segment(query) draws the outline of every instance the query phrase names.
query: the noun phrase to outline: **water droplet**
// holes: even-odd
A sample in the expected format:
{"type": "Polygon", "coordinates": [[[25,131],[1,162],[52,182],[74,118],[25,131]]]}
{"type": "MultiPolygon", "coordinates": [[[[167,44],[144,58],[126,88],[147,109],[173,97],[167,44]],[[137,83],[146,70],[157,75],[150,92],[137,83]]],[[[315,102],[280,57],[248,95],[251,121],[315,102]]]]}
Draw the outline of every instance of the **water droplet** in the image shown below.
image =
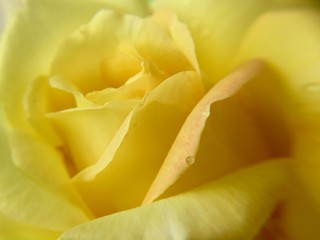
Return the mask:
{"type": "Polygon", "coordinates": [[[188,165],[192,165],[195,161],[195,157],[193,156],[189,156],[186,158],[186,162],[188,165]]]}

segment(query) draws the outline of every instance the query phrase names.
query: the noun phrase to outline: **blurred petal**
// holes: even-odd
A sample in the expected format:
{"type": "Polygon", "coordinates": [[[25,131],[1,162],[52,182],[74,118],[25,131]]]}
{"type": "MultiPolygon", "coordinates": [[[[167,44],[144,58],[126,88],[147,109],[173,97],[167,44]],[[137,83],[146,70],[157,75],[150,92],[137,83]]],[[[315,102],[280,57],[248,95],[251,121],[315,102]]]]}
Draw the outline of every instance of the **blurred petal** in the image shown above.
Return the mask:
{"type": "Polygon", "coordinates": [[[316,86],[320,84],[319,76],[320,72],[320,47],[319,43],[320,39],[320,12],[315,10],[283,10],[269,13],[261,16],[253,25],[249,30],[243,41],[236,56],[237,63],[253,57],[258,57],[266,60],[276,72],[280,74],[286,86],[301,99],[297,104],[296,109],[299,111],[310,106],[303,104],[303,99],[307,100],[307,104],[315,103],[318,108],[319,94],[314,93],[317,89],[316,86]],[[288,39],[294,39],[294,41],[288,41],[288,39]]]}
{"type": "Polygon", "coordinates": [[[279,200],[282,199],[284,194],[283,189],[287,181],[287,168],[286,161],[280,160],[268,162],[245,169],[230,175],[218,181],[205,185],[198,189],[170,198],[158,201],[141,207],[107,216],[84,224],[68,231],[61,236],[60,240],[109,239],[212,239],[220,240],[243,239],[251,239],[255,236],[271,214],[279,200]]]}
{"type": "Polygon", "coordinates": [[[24,224],[16,221],[12,219],[4,217],[5,216],[0,215],[0,239],[7,240],[56,240],[59,236],[62,233],[47,230],[24,223],[24,224]]]}
{"type": "Polygon", "coordinates": [[[222,1],[214,0],[202,0],[201,2],[194,0],[155,0],[152,5],[155,10],[164,9],[170,9],[174,11],[182,22],[185,22],[190,29],[193,38],[194,38],[196,50],[200,67],[204,72],[205,80],[209,88],[214,83],[220,79],[230,70],[226,68],[228,61],[233,55],[237,48],[237,46],[253,21],[262,13],[270,9],[277,7],[309,6],[312,1],[296,0],[298,1],[259,0],[261,1],[251,0],[240,1],[226,0],[222,1]]]}
{"type": "Polygon", "coordinates": [[[152,180],[153,180],[163,161],[173,141],[188,113],[192,110],[196,103],[202,96],[203,92],[201,80],[196,72],[189,71],[180,73],[173,76],[161,83],[158,87],[151,91],[146,96],[143,104],[134,111],[127,134],[116,152],[112,161],[91,181],[76,181],[74,182],[88,204],[98,216],[102,216],[112,212],[120,211],[140,205],[152,180]]]}
{"type": "Polygon", "coordinates": [[[48,111],[48,96],[49,84],[47,78],[41,77],[34,81],[29,87],[24,98],[24,109],[26,114],[26,118],[37,134],[43,138],[47,142],[55,146],[61,145],[62,141],[61,140],[44,114],[48,111]]]}
{"type": "MultiPolygon", "coordinates": [[[[284,237],[279,239],[302,240],[317,240],[320,235],[320,231],[319,227],[320,217],[319,203],[315,202],[312,196],[306,190],[305,185],[300,183],[296,180],[293,180],[291,185],[290,192],[287,198],[288,199],[285,204],[281,219],[281,224],[278,225],[281,227],[280,232],[284,237]]],[[[319,191],[319,187],[313,190],[319,191]]],[[[296,159],[292,159],[295,161],[296,159]]],[[[318,182],[316,178],[317,184],[318,182]]]]}
{"type": "Polygon", "coordinates": [[[320,15],[318,10],[283,10],[266,14],[255,22],[248,32],[237,54],[236,62],[255,57],[260,57],[266,60],[277,74],[281,75],[281,81],[291,96],[286,95],[277,97],[280,105],[288,103],[282,110],[287,116],[288,124],[292,130],[292,147],[291,154],[294,158],[291,164],[294,168],[295,178],[297,188],[293,190],[294,193],[290,197],[285,214],[284,226],[285,232],[289,239],[315,239],[319,236],[320,204],[319,170],[320,166],[319,161],[320,153],[319,149],[320,139],[320,117],[319,113],[320,105],[320,77],[320,15]]]}
{"type": "Polygon", "coordinates": [[[144,203],[149,203],[158,197],[171,185],[179,178],[181,174],[189,168],[194,162],[196,153],[198,149],[200,140],[206,121],[210,114],[210,108],[211,104],[229,97],[236,93],[239,89],[256,75],[260,73],[264,66],[264,62],[257,60],[253,60],[241,66],[236,70],[232,72],[214,86],[199,102],[192,111],[186,120],[172,146],[156,178],[150,188],[144,201],[144,203]]]}
{"type": "Polygon", "coordinates": [[[106,3],[111,9],[119,10],[118,11],[122,12],[129,13],[140,16],[144,16],[150,13],[146,1],[142,0],[116,0],[118,1],[110,0],[98,0],[102,3],[106,3]]]}
{"type": "MultiPolygon", "coordinates": [[[[283,229],[290,239],[295,240],[305,239],[306,240],[316,240],[320,234],[319,224],[320,220],[320,188],[319,184],[320,172],[319,174],[320,165],[319,161],[320,155],[319,147],[320,141],[320,119],[319,112],[317,112],[312,115],[308,115],[309,119],[305,119],[305,121],[300,121],[297,126],[297,131],[295,143],[292,155],[296,157],[292,163],[294,169],[295,177],[294,188],[291,190],[290,201],[288,201],[284,219],[283,229]]],[[[302,120],[303,116],[299,118],[302,120]]]]}
{"type": "Polygon", "coordinates": [[[0,0],[0,41],[2,33],[10,20],[15,15],[16,11],[20,9],[24,4],[24,1],[22,0],[0,0]]]}
{"type": "MultiPolygon", "coordinates": [[[[320,210],[320,198],[318,181],[319,177],[319,165],[320,119],[319,111],[320,91],[320,16],[319,11],[313,10],[287,10],[267,14],[262,16],[251,28],[242,45],[236,59],[237,62],[249,59],[253,56],[265,59],[282,78],[281,80],[291,94],[291,105],[288,105],[284,110],[290,122],[291,129],[293,129],[293,155],[296,160],[294,164],[297,172],[309,193],[313,195],[320,210]],[[288,41],[288,39],[294,39],[294,41],[288,41]]],[[[279,98],[279,101],[284,101],[288,102],[288,100],[279,98]]]]}
{"type": "Polygon", "coordinates": [[[10,121],[17,125],[21,125],[25,124],[25,116],[22,105],[22,99],[29,85],[37,78],[48,74],[51,63],[58,47],[65,38],[67,36],[81,25],[88,22],[99,10],[108,8],[114,5],[123,11],[140,14],[140,7],[137,12],[137,6],[142,6],[144,1],[136,1],[132,2],[126,1],[108,1],[98,0],[94,1],[78,0],[58,0],[54,1],[48,0],[29,0],[25,9],[16,16],[10,24],[1,41],[0,52],[0,89],[3,102],[10,121]]]}
{"type": "MultiPolygon", "coordinates": [[[[5,118],[1,113],[0,127],[1,135],[0,144],[0,153],[1,159],[0,166],[0,211],[3,215],[25,223],[39,226],[49,230],[60,231],[64,230],[88,220],[89,218],[81,208],[73,204],[65,195],[53,190],[39,182],[38,180],[32,178],[22,170],[18,169],[13,163],[13,157],[16,161],[19,155],[25,153],[27,157],[25,164],[32,164],[32,161],[40,158],[38,156],[34,156],[35,152],[30,153],[29,150],[38,146],[34,145],[25,145],[24,147],[10,144],[9,140],[13,130],[8,129],[5,118]]],[[[51,150],[39,145],[39,151],[47,157],[46,153],[49,153],[51,159],[57,157],[52,154],[51,150]]],[[[48,174],[45,164],[34,169],[36,171],[40,168],[45,169],[48,174]]],[[[52,170],[57,170],[56,163],[52,163],[55,169],[50,169],[50,174],[52,170]]],[[[51,182],[56,177],[52,175],[52,179],[47,179],[51,182]]],[[[61,177],[64,173],[57,171],[61,177]]],[[[59,181],[57,178],[55,181],[59,181]]]]}
{"type": "Polygon", "coordinates": [[[43,185],[59,194],[67,200],[80,207],[85,207],[79,196],[69,182],[70,180],[64,161],[63,157],[56,149],[23,131],[18,129],[13,129],[10,134],[10,144],[12,152],[12,160],[15,166],[16,166],[26,174],[30,175],[35,180],[41,181],[43,185]],[[55,174],[47,174],[53,172],[55,174]]]}

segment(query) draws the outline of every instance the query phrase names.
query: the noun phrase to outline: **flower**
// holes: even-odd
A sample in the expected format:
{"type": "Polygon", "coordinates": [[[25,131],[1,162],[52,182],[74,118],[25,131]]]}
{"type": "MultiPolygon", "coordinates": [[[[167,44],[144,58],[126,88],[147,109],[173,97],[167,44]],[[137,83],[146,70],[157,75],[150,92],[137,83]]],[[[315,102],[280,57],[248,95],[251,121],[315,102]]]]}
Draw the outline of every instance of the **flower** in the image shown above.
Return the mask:
{"type": "Polygon", "coordinates": [[[248,0],[237,3],[230,0],[156,0],[149,4],[143,1],[87,0],[27,0],[25,6],[13,17],[2,36],[0,48],[0,95],[1,99],[0,150],[1,161],[0,176],[0,236],[6,239],[241,239],[313,239],[320,234],[318,229],[320,202],[318,179],[318,156],[319,122],[318,115],[320,47],[320,15],[316,1],[266,1],[248,0]]]}

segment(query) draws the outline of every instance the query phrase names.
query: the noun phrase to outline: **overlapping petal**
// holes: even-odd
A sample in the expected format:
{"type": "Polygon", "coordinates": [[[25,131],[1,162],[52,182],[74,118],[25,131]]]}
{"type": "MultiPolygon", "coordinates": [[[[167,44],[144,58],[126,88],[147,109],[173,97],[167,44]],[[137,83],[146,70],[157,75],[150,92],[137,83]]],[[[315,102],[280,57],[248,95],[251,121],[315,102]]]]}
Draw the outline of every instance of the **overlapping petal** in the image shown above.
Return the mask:
{"type": "MultiPolygon", "coordinates": [[[[317,169],[317,162],[319,131],[319,120],[318,107],[319,97],[317,87],[320,83],[319,79],[320,53],[320,33],[319,29],[320,23],[320,18],[316,11],[308,10],[303,10],[295,11],[285,10],[264,15],[251,28],[243,43],[240,51],[237,56],[237,61],[257,56],[266,59],[277,73],[282,77],[282,81],[286,87],[291,93],[291,104],[282,110],[289,116],[294,134],[294,147],[293,154],[301,161],[297,161],[297,171],[304,176],[313,187],[311,189],[316,189],[315,183],[312,179],[316,178],[315,172],[310,170],[317,169]],[[288,39],[295,39],[289,42],[288,39]]],[[[288,101],[288,99],[282,101],[288,101]]]]}
{"type": "MultiPolygon", "coordinates": [[[[123,85],[126,81],[140,72],[149,72],[161,76],[161,80],[163,80],[171,75],[184,70],[192,70],[191,64],[178,47],[181,47],[180,41],[177,45],[171,38],[170,33],[164,29],[152,18],[143,19],[136,16],[128,15],[119,15],[112,11],[100,11],[89,24],[82,27],[68,38],[61,46],[54,60],[51,72],[51,75],[60,77],[74,84],[82,93],[87,93],[108,88],[117,88],[123,85]]],[[[196,64],[193,59],[192,65],[196,64]]]]}
{"type": "Polygon", "coordinates": [[[153,4],[154,10],[163,9],[170,9],[174,11],[182,21],[186,23],[190,29],[195,42],[196,50],[200,66],[204,73],[205,80],[209,86],[221,79],[230,69],[227,68],[227,63],[232,56],[243,36],[254,21],[261,14],[273,8],[303,6],[309,6],[313,1],[272,1],[266,0],[258,1],[254,0],[238,1],[237,2],[230,0],[225,1],[211,0],[202,0],[201,2],[194,0],[178,0],[174,1],[168,0],[156,0],[153,4]]]}
{"type": "Polygon", "coordinates": [[[48,179],[40,179],[33,178],[22,170],[17,168],[13,163],[13,158],[19,162],[19,158],[26,154],[26,159],[22,163],[26,165],[21,169],[31,167],[27,164],[33,165],[33,161],[39,160],[39,156],[36,155],[36,151],[29,151],[33,148],[41,147],[38,150],[40,151],[44,160],[53,160],[53,163],[42,163],[42,165],[32,169],[35,171],[44,170],[42,177],[46,177],[46,173],[51,174],[53,169],[60,176],[65,177],[64,172],[59,171],[59,158],[53,153],[54,151],[46,148],[46,146],[37,145],[36,142],[29,142],[31,138],[19,138],[19,133],[13,135],[12,143],[9,141],[14,130],[9,129],[3,114],[1,114],[1,130],[0,153],[1,157],[0,180],[0,210],[1,214],[19,221],[56,231],[61,231],[86,221],[90,218],[85,211],[85,209],[77,206],[73,200],[69,199],[67,194],[64,194],[51,187],[44,184],[47,180],[51,183],[55,182],[58,186],[62,184],[55,176],[50,176],[56,180],[48,179]],[[20,144],[25,145],[22,148],[20,144]]]}
{"type": "Polygon", "coordinates": [[[5,103],[4,106],[10,120],[15,125],[26,125],[25,115],[23,111],[22,100],[28,86],[37,78],[48,74],[53,59],[58,47],[65,37],[83,24],[88,22],[99,10],[116,7],[124,12],[130,12],[138,15],[142,14],[146,14],[145,10],[144,1],[99,1],[57,0],[59,1],[39,0],[29,0],[25,9],[19,13],[9,26],[2,40],[0,56],[1,101],[5,103]],[[72,17],[69,16],[72,12],[72,17]]]}
{"type": "Polygon", "coordinates": [[[143,104],[134,111],[129,127],[128,132],[116,152],[111,162],[102,160],[108,164],[103,170],[99,172],[95,178],[87,182],[80,179],[76,179],[75,183],[84,198],[95,213],[99,216],[140,205],[147,190],[151,182],[154,178],[183,122],[196,103],[202,96],[203,92],[201,80],[196,72],[189,71],[174,75],[163,82],[146,96],[143,104]]]}
{"type": "Polygon", "coordinates": [[[79,226],[63,234],[60,239],[62,240],[107,239],[174,239],[219,239],[223,240],[244,239],[251,239],[255,236],[271,214],[277,204],[285,195],[283,190],[287,183],[288,178],[287,165],[286,160],[278,160],[276,161],[271,161],[242,170],[228,176],[218,181],[210,183],[198,189],[193,190],[174,197],[162,200],[137,208],[97,219],[79,226]]]}
{"type": "MultiPolygon", "coordinates": [[[[145,203],[149,203],[158,197],[184,173],[193,163],[196,157],[196,154],[200,144],[200,140],[207,120],[210,114],[210,105],[216,102],[225,99],[235,94],[250,80],[261,72],[264,66],[263,61],[258,60],[254,60],[244,64],[229,74],[217,84],[199,101],[186,120],[175,140],[156,178],[150,188],[144,201],[145,203]]],[[[214,151],[219,151],[219,149],[211,149],[214,151]]],[[[214,155],[213,153],[209,155],[214,155]]]]}
{"type": "Polygon", "coordinates": [[[49,117],[52,121],[60,135],[63,139],[65,143],[65,150],[71,155],[69,161],[73,162],[76,172],[80,171],[89,166],[97,162],[100,157],[112,140],[120,128],[120,127],[130,112],[140,101],[134,100],[125,100],[121,101],[114,101],[102,107],[88,108],[77,108],[49,114],[49,117]]]}
{"type": "MultiPolygon", "coordinates": [[[[313,9],[295,10],[288,9],[269,13],[262,16],[255,22],[249,30],[241,46],[236,58],[236,62],[243,61],[243,59],[249,59],[253,56],[262,58],[268,61],[273,70],[281,77],[279,80],[286,89],[283,96],[279,95],[274,99],[278,99],[278,106],[281,106],[282,113],[286,115],[287,123],[291,130],[291,134],[292,148],[290,154],[295,157],[292,163],[295,170],[297,188],[293,191],[299,191],[304,197],[293,195],[285,213],[285,229],[290,238],[295,239],[314,239],[318,234],[317,227],[313,224],[319,220],[320,200],[318,181],[319,177],[319,145],[320,141],[319,110],[319,89],[320,83],[319,79],[320,61],[320,33],[319,29],[320,23],[320,19],[318,11],[313,9]],[[310,219],[310,223],[302,222],[299,220],[302,219],[310,219]],[[307,206],[313,206],[314,210],[312,212],[307,206]]],[[[275,97],[272,93],[269,98],[275,97]]]]}
{"type": "MultiPolygon", "coordinates": [[[[9,229],[20,227],[27,238],[51,239],[59,232],[89,220],[91,214],[68,181],[69,177],[64,166],[68,167],[72,175],[82,170],[73,180],[84,200],[97,217],[119,211],[124,211],[82,225],[63,234],[62,239],[99,239],[103,238],[171,239],[199,238],[230,239],[252,239],[266,222],[285,192],[280,192],[286,180],[285,161],[271,161],[233,174],[221,180],[183,194],[128,211],[123,210],[139,206],[151,182],[167,156],[146,202],[150,202],[163,193],[194,161],[198,149],[201,162],[175,184],[164,197],[189,190],[244,166],[279,155],[292,155],[293,178],[297,185],[286,195],[293,199],[288,201],[281,220],[286,238],[314,240],[318,233],[320,199],[318,183],[320,128],[319,102],[320,82],[318,78],[320,66],[320,14],[313,10],[282,9],[282,7],[312,6],[313,1],[292,0],[274,1],[258,1],[248,0],[237,3],[233,1],[204,0],[200,3],[194,0],[156,0],[154,4],[155,16],[145,19],[121,13],[133,13],[142,17],[149,13],[145,1],[115,0],[71,1],[28,0],[28,9],[22,11],[9,27],[0,50],[0,91],[5,110],[0,122],[0,179],[0,223],[9,229]],[[215,87],[218,91],[196,104],[203,94],[200,74],[209,88],[238,64],[256,57],[263,58],[268,64],[270,72],[261,76],[262,82],[253,85],[242,95],[215,106],[218,116],[208,118],[211,103],[232,95],[248,78],[238,84],[218,83],[215,87]],[[43,115],[48,110],[63,110],[49,115],[55,127],[43,115]],[[57,150],[61,143],[67,144],[62,150],[65,160],[57,150]],[[243,137],[240,143],[232,141],[232,137],[243,137]],[[294,191],[301,191],[305,198],[296,195],[294,191]],[[129,99],[144,98],[142,103],[129,99]],[[168,8],[177,12],[178,18],[173,14],[168,8]],[[119,72],[120,64],[126,70],[119,72]],[[301,218],[309,220],[301,224],[301,218]],[[71,10],[74,17],[68,18],[71,10]],[[115,9],[119,14],[107,9],[115,9]]],[[[0,225],[0,231],[12,238],[21,236],[2,230],[0,225]]]]}
{"type": "Polygon", "coordinates": [[[59,237],[60,233],[52,231],[39,228],[28,224],[24,224],[20,222],[14,220],[3,216],[2,214],[0,217],[0,239],[9,240],[55,240],[59,237]]]}
{"type": "Polygon", "coordinates": [[[297,94],[300,100],[295,111],[301,111],[301,109],[311,107],[312,102],[317,106],[317,94],[312,94],[316,89],[317,83],[319,83],[318,75],[320,60],[319,54],[320,50],[319,42],[320,38],[319,24],[320,26],[320,16],[316,10],[287,10],[271,12],[263,15],[252,25],[240,46],[239,51],[236,55],[236,63],[254,57],[260,57],[267,60],[275,71],[280,74],[287,88],[297,94]],[[309,106],[303,102],[303,99],[308,100],[309,106]],[[293,39],[293,41],[288,41],[288,39],[293,39]]]}

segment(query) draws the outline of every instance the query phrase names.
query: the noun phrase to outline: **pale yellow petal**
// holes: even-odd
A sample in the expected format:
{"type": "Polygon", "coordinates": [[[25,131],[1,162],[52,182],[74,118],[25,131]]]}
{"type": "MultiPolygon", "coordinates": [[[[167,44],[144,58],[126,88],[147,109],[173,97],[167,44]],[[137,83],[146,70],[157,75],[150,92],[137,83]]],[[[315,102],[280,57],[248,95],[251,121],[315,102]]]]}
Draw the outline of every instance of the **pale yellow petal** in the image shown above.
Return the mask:
{"type": "Polygon", "coordinates": [[[25,224],[3,216],[4,215],[0,215],[0,239],[3,240],[56,240],[59,236],[62,233],[39,228],[40,227],[33,226],[25,223],[25,224]]]}
{"type": "Polygon", "coordinates": [[[186,239],[211,239],[220,240],[251,239],[255,236],[271,214],[279,201],[283,199],[285,192],[283,190],[287,183],[287,168],[286,161],[280,160],[276,161],[271,161],[236,172],[220,180],[171,198],[158,201],[141,207],[107,216],[88,222],[62,234],[60,240],[73,240],[90,239],[94,240],[103,239],[152,239],[156,240],[169,239],[183,240],[186,239]]]}
{"type": "MultiPolygon", "coordinates": [[[[42,184],[36,178],[33,178],[22,170],[17,168],[13,163],[13,158],[18,157],[17,153],[24,151],[29,157],[29,161],[33,158],[38,158],[38,156],[34,156],[35,152],[30,153],[29,150],[36,146],[25,146],[23,149],[21,146],[11,145],[9,141],[12,130],[8,129],[5,118],[1,113],[0,128],[1,133],[0,146],[1,163],[0,172],[0,211],[3,215],[14,219],[18,221],[38,226],[49,230],[58,231],[66,230],[71,227],[84,222],[88,220],[89,218],[82,208],[75,205],[65,196],[42,184]]],[[[52,153],[45,146],[38,150],[44,153],[52,153]]],[[[46,169],[47,174],[52,174],[52,170],[46,169]]],[[[57,174],[62,174],[58,170],[57,174]]],[[[54,154],[51,158],[55,158],[54,154]]],[[[43,157],[49,157],[47,155],[43,157]]]]}
{"type": "Polygon", "coordinates": [[[110,0],[99,0],[99,1],[106,4],[112,9],[118,10],[118,11],[126,13],[129,13],[140,16],[144,16],[150,14],[149,9],[147,4],[146,1],[142,0],[116,0],[118,1],[110,0]]]}
{"type": "Polygon", "coordinates": [[[174,21],[172,25],[171,24],[170,29],[172,36],[173,40],[175,41],[180,50],[185,56],[192,65],[194,69],[198,72],[200,72],[197,56],[196,57],[195,50],[193,41],[192,36],[191,36],[187,26],[184,24],[178,21],[174,21]]]}
{"type": "Polygon", "coordinates": [[[291,139],[293,148],[291,153],[296,160],[294,164],[297,174],[307,190],[312,196],[320,210],[320,194],[318,181],[319,177],[319,148],[320,128],[319,105],[320,97],[319,93],[320,79],[320,15],[318,10],[284,10],[263,15],[252,27],[245,38],[236,59],[237,62],[254,57],[260,57],[268,61],[274,71],[281,76],[280,80],[290,94],[290,98],[286,97],[278,97],[280,106],[284,102],[291,103],[282,109],[287,114],[288,123],[292,130],[291,139]]]}
{"type": "MultiPolygon", "coordinates": [[[[71,83],[66,81],[66,80],[58,76],[54,76],[49,79],[50,86],[57,89],[64,91],[72,95],[75,101],[76,105],[75,107],[81,108],[85,108],[96,107],[97,105],[85,98],[83,94],[79,91],[79,89],[71,83]]],[[[52,99],[52,101],[55,101],[55,99],[52,99]]]]}
{"type": "Polygon", "coordinates": [[[81,25],[87,23],[100,9],[107,9],[113,5],[117,5],[125,12],[136,12],[135,8],[139,5],[143,6],[143,1],[136,1],[127,5],[127,1],[118,2],[110,1],[62,0],[52,1],[50,0],[29,0],[26,7],[17,15],[9,25],[1,40],[0,53],[0,77],[1,101],[4,102],[5,109],[11,121],[16,125],[25,125],[25,115],[23,111],[22,99],[29,85],[37,78],[48,74],[51,63],[58,47],[65,38],[67,36],[81,25]]]}
{"type": "Polygon", "coordinates": [[[71,184],[68,169],[67,162],[62,154],[55,148],[43,142],[35,136],[19,129],[15,129],[10,131],[9,140],[12,153],[12,161],[14,165],[35,180],[41,182],[49,190],[53,191],[62,198],[81,208],[89,215],[91,215],[90,211],[85,205],[76,190],[71,184]],[[54,172],[54,174],[50,173],[54,172]]]}
{"type": "Polygon", "coordinates": [[[128,132],[129,126],[135,109],[133,109],[124,120],[119,129],[112,138],[104,151],[96,162],[95,164],[91,165],[76,175],[73,180],[75,181],[82,180],[89,181],[94,179],[98,173],[99,173],[106,168],[108,164],[112,161],[119,147],[123,140],[126,136],[128,132]]]}
{"type": "Polygon", "coordinates": [[[149,203],[158,197],[171,185],[179,178],[181,174],[185,171],[194,163],[196,154],[199,146],[200,140],[206,121],[210,114],[210,108],[211,104],[229,97],[236,93],[239,89],[262,70],[264,65],[262,61],[254,60],[243,65],[233,72],[228,75],[217,84],[203,97],[192,111],[186,120],[172,146],[156,178],[150,188],[144,201],[144,203],[149,203]]]}
{"type": "Polygon", "coordinates": [[[34,81],[29,87],[26,92],[24,99],[24,108],[27,121],[29,122],[33,129],[38,135],[42,137],[44,141],[55,146],[61,145],[62,142],[60,137],[57,134],[50,123],[45,117],[44,115],[48,110],[49,107],[48,96],[50,85],[49,87],[48,81],[46,77],[40,77],[34,81]]]}
{"type": "Polygon", "coordinates": [[[262,0],[258,1],[254,0],[237,1],[229,0],[220,1],[216,0],[203,0],[200,2],[196,0],[155,0],[152,4],[155,11],[162,9],[170,9],[174,11],[182,22],[185,22],[190,29],[194,41],[200,67],[204,72],[205,82],[210,86],[226,74],[230,69],[226,69],[226,64],[233,55],[247,30],[259,15],[273,8],[283,7],[304,6],[313,1],[306,1],[302,0],[294,1],[278,1],[262,0]]]}
{"type": "Polygon", "coordinates": [[[74,181],[83,197],[98,216],[102,216],[108,213],[115,212],[140,205],[147,190],[151,182],[154,178],[183,122],[203,93],[201,78],[194,72],[182,72],[167,79],[145,97],[145,102],[134,111],[128,131],[125,137],[114,156],[113,160],[91,181],[86,182],[82,181],[74,181]]]}
{"type": "Polygon", "coordinates": [[[49,114],[47,115],[52,121],[60,135],[63,139],[65,144],[65,149],[69,156],[68,161],[74,165],[76,173],[77,172],[97,162],[121,126],[123,122],[129,113],[140,102],[136,100],[124,100],[122,101],[114,101],[102,107],[88,108],[77,108],[49,114]]]}
{"type": "Polygon", "coordinates": [[[286,86],[300,98],[300,102],[296,109],[299,111],[304,107],[309,107],[304,105],[302,97],[308,100],[310,105],[313,101],[316,106],[319,99],[315,93],[317,84],[319,84],[320,47],[319,43],[320,39],[320,15],[318,11],[314,10],[283,10],[268,13],[260,17],[249,30],[236,54],[236,62],[240,62],[246,59],[250,59],[254,57],[262,58],[269,62],[272,67],[277,73],[281,75],[286,86]],[[294,39],[294,41],[288,41],[288,39],[294,39]]]}
{"type": "MultiPolygon", "coordinates": [[[[67,40],[60,46],[52,66],[51,75],[59,77],[71,83],[78,88],[81,92],[86,93],[95,90],[100,90],[109,87],[113,87],[121,85],[132,75],[140,71],[140,59],[135,53],[133,47],[129,44],[121,42],[127,40],[121,33],[121,29],[124,19],[123,15],[119,15],[112,11],[108,11],[104,10],[99,12],[90,23],[82,27],[69,36],[67,40]],[[111,65],[113,60],[117,62],[119,71],[115,72],[111,65]],[[121,67],[118,66],[122,60],[121,67]],[[121,76],[117,76],[118,72],[121,76]],[[113,33],[120,32],[117,34],[113,33]]],[[[129,17],[131,18],[140,19],[136,17],[129,17]]],[[[127,22],[130,26],[131,21],[127,22]]]]}
{"type": "Polygon", "coordinates": [[[103,105],[109,102],[117,100],[132,99],[142,99],[148,91],[148,86],[150,81],[152,81],[152,74],[141,72],[129,79],[125,84],[118,88],[106,88],[102,90],[98,91],[94,91],[89,93],[85,96],[88,100],[94,103],[99,105],[103,105]]]}
{"type": "Polygon", "coordinates": [[[19,10],[23,5],[24,0],[1,0],[0,3],[0,41],[1,39],[1,35],[9,21],[10,21],[18,9],[19,10]]]}
{"type": "Polygon", "coordinates": [[[318,10],[282,10],[265,14],[251,27],[240,48],[236,62],[253,57],[260,57],[268,61],[274,71],[282,77],[278,79],[291,95],[277,96],[279,105],[288,104],[282,107],[283,111],[287,116],[288,124],[291,129],[291,142],[292,148],[290,153],[294,158],[291,163],[295,174],[294,186],[284,213],[283,230],[288,239],[316,239],[319,234],[318,223],[320,219],[320,206],[319,167],[319,150],[320,128],[319,106],[320,46],[320,15],[318,10]]]}
{"type": "Polygon", "coordinates": [[[173,40],[176,44],[177,46],[180,50],[188,60],[196,71],[200,72],[197,57],[195,52],[195,48],[194,44],[193,39],[189,30],[188,26],[183,23],[179,21],[177,16],[174,12],[170,11],[162,10],[164,11],[159,11],[155,12],[153,16],[155,20],[165,28],[170,33],[173,40]]]}
{"type": "Polygon", "coordinates": [[[284,108],[289,108],[286,99],[291,99],[286,92],[287,89],[281,84],[281,78],[273,74],[267,66],[264,70],[247,83],[234,95],[224,100],[212,104],[211,109],[211,113],[206,122],[200,141],[194,164],[171,186],[159,197],[164,198],[172,196],[199,186],[211,181],[218,179],[236,170],[273,158],[287,156],[291,153],[292,145],[292,137],[284,108]]]}
{"type": "MultiPolygon", "coordinates": [[[[181,51],[179,47],[171,37],[169,32],[164,29],[152,18],[143,19],[132,15],[121,15],[111,11],[100,11],[89,24],[83,26],[72,34],[60,47],[54,60],[51,72],[51,75],[60,77],[72,83],[82,92],[86,94],[92,91],[98,91],[107,88],[116,88],[125,84],[128,80],[144,70],[156,74],[161,75],[162,80],[178,72],[192,69],[191,64],[181,51]]],[[[187,29],[180,29],[180,32],[187,29]]],[[[183,36],[187,36],[186,32],[183,36]]]]}

